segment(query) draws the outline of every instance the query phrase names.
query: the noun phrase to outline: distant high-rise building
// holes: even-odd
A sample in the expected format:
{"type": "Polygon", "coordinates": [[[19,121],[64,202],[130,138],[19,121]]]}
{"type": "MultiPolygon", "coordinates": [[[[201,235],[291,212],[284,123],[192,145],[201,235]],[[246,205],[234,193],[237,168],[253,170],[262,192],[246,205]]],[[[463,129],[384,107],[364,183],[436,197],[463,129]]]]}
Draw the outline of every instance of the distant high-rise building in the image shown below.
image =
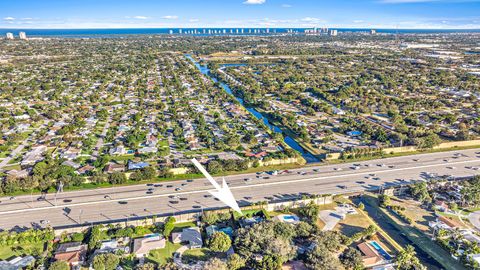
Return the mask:
{"type": "Polygon", "coordinates": [[[376,30],[375,29],[371,29],[370,32],[371,35],[375,35],[376,34],[376,30]]]}
{"type": "Polygon", "coordinates": [[[179,29],[179,34],[182,34],[182,29],[179,29]]]}
{"type": "Polygon", "coordinates": [[[332,29],[330,30],[329,31],[329,35],[332,36],[337,36],[338,32],[337,30],[332,29]]]}
{"type": "Polygon", "coordinates": [[[11,40],[15,39],[14,38],[13,33],[8,32],[7,34],[6,32],[6,39],[11,40]]]}
{"type": "Polygon", "coordinates": [[[169,30],[169,34],[172,35],[173,34],[173,30],[169,30]]]}
{"type": "Polygon", "coordinates": [[[19,32],[19,38],[22,40],[26,40],[27,38],[26,33],[24,32],[19,32]]]}

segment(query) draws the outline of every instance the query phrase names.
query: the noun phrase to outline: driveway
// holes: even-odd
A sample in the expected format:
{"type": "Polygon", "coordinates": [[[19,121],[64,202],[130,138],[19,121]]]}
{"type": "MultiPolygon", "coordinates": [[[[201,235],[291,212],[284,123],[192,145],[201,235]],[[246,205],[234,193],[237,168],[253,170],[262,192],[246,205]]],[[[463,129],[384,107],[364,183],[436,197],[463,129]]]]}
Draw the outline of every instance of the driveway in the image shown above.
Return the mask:
{"type": "Polygon", "coordinates": [[[322,229],[322,231],[326,231],[333,230],[334,228],[341,219],[342,221],[342,216],[337,213],[336,211],[330,210],[321,210],[319,214],[320,218],[325,224],[325,225],[322,229]]]}
{"type": "Polygon", "coordinates": [[[356,214],[357,213],[355,209],[348,205],[340,205],[336,207],[335,206],[335,210],[326,210],[320,211],[319,215],[320,219],[326,224],[322,230],[325,231],[333,230],[337,223],[344,219],[346,215],[352,214],[356,214]]]}
{"type": "Polygon", "coordinates": [[[181,269],[187,270],[202,270],[203,268],[203,263],[201,262],[196,263],[198,264],[192,265],[184,264],[182,261],[182,254],[190,248],[186,245],[182,245],[175,253],[173,259],[174,263],[181,269]]]}

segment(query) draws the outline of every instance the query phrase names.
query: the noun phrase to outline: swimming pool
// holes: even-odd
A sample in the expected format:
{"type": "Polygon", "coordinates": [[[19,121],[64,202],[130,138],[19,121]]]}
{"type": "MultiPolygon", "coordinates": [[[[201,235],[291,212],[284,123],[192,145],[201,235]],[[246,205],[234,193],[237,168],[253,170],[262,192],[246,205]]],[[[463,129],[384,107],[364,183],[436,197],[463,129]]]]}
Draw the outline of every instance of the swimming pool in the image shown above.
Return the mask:
{"type": "Polygon", "coordinates": [[[297,216],[291,215],[285,215],[282,217],[284,221],[291,222],[297,221],[299,220],[297,216]]]}
{"type": "Polygon", "coordinates": [[[376,241],[372,241],[368,243],[381,255],[387,260],[391,260],[392,258],[376,241]]]}

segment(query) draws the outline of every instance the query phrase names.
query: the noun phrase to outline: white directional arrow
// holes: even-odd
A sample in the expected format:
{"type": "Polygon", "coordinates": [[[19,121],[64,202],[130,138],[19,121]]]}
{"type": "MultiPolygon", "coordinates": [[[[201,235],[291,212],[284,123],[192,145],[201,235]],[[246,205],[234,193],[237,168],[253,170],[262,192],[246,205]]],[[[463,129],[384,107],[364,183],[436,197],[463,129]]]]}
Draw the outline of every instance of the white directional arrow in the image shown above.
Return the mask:
{"type": "Polygon", "coordinates": [[[193,162],[193,163],[202,173],[216,189],[216,191],[210,191],[208,192],[217,198],[225,204],[230,207],[237,212],[243,215],[243,214],[236,201],[233,195],[224,178],[223,177],[222,186],[220,186],[206,170],[194,157],[191,161],[193,162]]]}

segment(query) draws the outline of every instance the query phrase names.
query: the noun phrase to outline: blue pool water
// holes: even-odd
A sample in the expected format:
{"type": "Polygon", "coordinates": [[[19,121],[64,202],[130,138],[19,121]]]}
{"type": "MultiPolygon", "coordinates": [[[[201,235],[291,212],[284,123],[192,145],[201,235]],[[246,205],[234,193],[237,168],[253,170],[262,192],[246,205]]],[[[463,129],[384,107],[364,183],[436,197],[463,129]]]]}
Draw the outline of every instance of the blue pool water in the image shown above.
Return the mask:
{"type": "Polygon", "coordinates": [[[296,219],[296,217],[289,215],[285,215],[287,216],[283,216],[283,219],[287,221],[295,221],[296,219]]]}
{"type": "Polygon", "coordinates": [[[368,243],[381,255],[387,260],[391,260],[392,258],[376,241],[372,241],[368,243]]]}

